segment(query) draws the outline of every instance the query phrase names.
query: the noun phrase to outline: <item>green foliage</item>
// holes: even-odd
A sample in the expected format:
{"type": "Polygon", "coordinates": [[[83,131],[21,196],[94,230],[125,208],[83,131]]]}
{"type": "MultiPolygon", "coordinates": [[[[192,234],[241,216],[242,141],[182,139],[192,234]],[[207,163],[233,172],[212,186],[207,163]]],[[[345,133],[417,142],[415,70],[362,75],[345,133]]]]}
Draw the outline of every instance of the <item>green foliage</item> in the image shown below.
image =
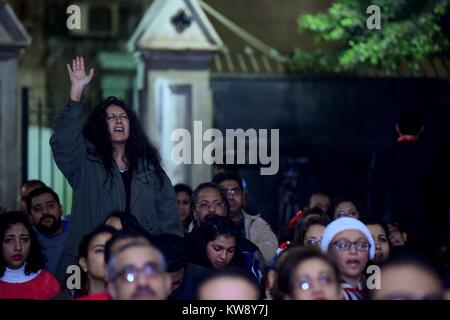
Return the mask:
{"type": "Polygon", "coordinates": [[[444,16],[450,8],[450,0],[336,0],[326,13],[304,14],[298,17],[299,32],[313,32],[319,49],[314,52],[306,52],[298,49],[294,52],[293,61],[294,68],[300,71],[320,70],[338,72],[359,70],[365,68],[380,70],[386,73],[392,72],[402,66],[406,65],[413,70],[417,70],[422,62],[428,57],[441,54],[448,53],[449,41],[442,31],[441,24],[444,16]],[[366,22],[370,15],[366,11],[368,7],[373,4],[379,6],[381,10],[381,29],[367,29],[366,22]],[[328,43],[326,49],[321,46],[328,43]]]}

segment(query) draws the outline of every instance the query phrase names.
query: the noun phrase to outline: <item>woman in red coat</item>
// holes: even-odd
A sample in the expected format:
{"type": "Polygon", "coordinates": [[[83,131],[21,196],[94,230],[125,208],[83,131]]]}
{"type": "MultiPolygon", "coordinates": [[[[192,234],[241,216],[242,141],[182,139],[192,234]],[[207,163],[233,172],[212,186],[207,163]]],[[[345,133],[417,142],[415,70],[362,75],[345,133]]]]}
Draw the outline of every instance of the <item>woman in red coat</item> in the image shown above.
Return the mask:
{"type": "Polygon", "coordinates": [[[48,271],[41,269],[45,266],[45,261],[35,232],[29,223],[26,216],[20,212],[8,212],[0,215],[0,236],[2,247],[0,258],[0,299],[35,299],[40,300],[52,298],[60,292],[60,286],[56,279],[48,271]]]}

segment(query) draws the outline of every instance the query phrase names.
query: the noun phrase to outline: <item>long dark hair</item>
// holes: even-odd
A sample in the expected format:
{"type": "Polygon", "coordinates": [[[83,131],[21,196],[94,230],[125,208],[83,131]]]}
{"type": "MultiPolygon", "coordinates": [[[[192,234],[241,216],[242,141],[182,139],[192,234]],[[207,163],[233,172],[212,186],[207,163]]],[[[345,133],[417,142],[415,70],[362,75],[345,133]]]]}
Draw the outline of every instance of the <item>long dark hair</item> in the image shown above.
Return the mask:
{"type": "Polygon", "coordinates": [[[122,108],[127,114],[129,121],[129,137],[126,143],[125,152],[125,156],[129,166],[132,171],[136,171],[141,160],[144,166],[153,166],[162,186],[163,182],[164,172],[161,166],[161,160],[159,152],[155,146],[151,143],[145,134],[139,121],[133,109],[123,101],[113,96],[104,100],[98,105],[94,109],[88,118],[83,130],[83,135],[94,147],[96,152],[101,156],[104,166],[109,174],[109,178],[113,176],[113,148],[108,130],[106,109],[111,105],[116,105],[122,108]]]}
{"type": "MultiPolygon", "coordinates": [[[[42,253],[42,250],[40,245],[36,234],[29,222],[25,214],[19,211],[10,211],[0,215],[0,241],[3,242],[7,231],[10,226],[16,224],[20,223],[25,226],[29,234],[30,240],[30,250],[27,258],[26,259],[25,274],[28,275],[32,273],[36,272],[44,268],[45,264],[45,259],[42,253]]],[[[0,260],[0,277],[3,276],[6,269],[6,261],[2,250],[1,249],[0,260]]]]}

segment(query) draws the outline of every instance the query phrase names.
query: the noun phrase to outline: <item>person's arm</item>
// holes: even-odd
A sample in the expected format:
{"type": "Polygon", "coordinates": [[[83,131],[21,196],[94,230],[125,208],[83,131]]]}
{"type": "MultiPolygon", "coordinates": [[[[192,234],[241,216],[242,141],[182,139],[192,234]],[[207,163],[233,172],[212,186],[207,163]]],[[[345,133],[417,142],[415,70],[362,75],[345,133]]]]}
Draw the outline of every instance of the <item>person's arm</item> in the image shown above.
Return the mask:
{"type": "Polygon", "coordinates": [[[249,239],[257,245],[263,256],[266,263],[267,263],[275,256],[278,245],[278,241],[276,236],[267,222],[261,218],[260,218],[255,221],[256,226],[255,227],[255,232],[253,236],[253,240],[249,239]]]}
{"type": "Polygon", "coordinates": [[[161,233],[165,233],[174,234],[179,236],[184,237],[184,230],[179,217],[177,206],[175,193],[172,185],[169,178],[164,172],[163,187],[158,187],[159,182],[159,178],[155,176],[156,181],[154,181],[155,185],[156,195],[156,209],[160,226],[159,225],[161,233]]]}
{"type": "Polygon", "coordinates": [[[66,64],[71,82],[70,99],[76,102],[80,102],[83,90],[86,85],[90,82],[94,75],[94,70],[95,69],[91,68],[88,75],[85,72],[84,62],[84,58],[77,56],[72,62],[72,69],[70,64],[66,64]]]}
{"type": "Polygon", "coordinates": [[[54,159],[58,167],[67,179],[74,190],[78,184],[82,165],[83,165],[86,153],[86,149],[82,131],[82,126],[83,106],[80,101],[83,90],[93,77],[94,72],[92,68],[87,76],[84,70],[84,61],[82,57],[76,57],[72,63],[72,68],[67,65],[71,82],[70,99],[66,102],[64,106],[55,116],[53,120],[53,134],[50,140],[50,144],[54,159]]]}

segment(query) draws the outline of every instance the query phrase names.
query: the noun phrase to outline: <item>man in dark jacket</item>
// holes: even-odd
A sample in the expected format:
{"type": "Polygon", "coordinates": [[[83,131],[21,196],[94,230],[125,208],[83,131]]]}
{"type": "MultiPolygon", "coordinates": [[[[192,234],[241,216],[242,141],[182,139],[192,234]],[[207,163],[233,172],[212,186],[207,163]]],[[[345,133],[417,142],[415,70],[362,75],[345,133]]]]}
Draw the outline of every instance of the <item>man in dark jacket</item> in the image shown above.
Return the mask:
{"type": "Polygon", "coordinates": [[[371,214],[381,216],[387,221],[395,221],[403,225],[408,235],[408,245],[424,252],[432,256],[436,256],[440,247],[448,242],[448,208],[445,202],[442,172],[440,172],[440,159],[436,148],[429,144],[424,143],[420,138],[424,128],[423,114],[414,109],[405,109],[400,114],[396,127],[399,137],[395,144],[375,153],[371,164],[369,176],[369,210],[371,214]]]}

